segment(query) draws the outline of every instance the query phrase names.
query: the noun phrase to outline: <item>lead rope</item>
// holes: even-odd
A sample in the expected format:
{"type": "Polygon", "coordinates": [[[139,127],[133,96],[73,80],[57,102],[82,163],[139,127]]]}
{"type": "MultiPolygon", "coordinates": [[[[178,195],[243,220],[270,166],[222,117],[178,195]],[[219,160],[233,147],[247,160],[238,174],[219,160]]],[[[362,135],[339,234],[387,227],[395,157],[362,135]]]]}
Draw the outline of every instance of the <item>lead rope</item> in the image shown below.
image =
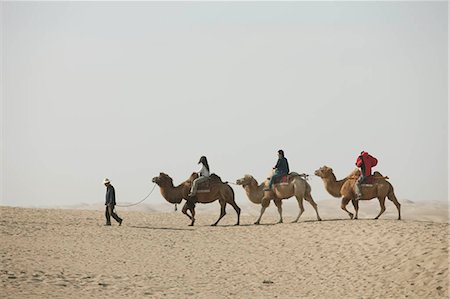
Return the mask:
{"type": "Polygon", "coordinates": [[[157,184],[155,183],[152,189],[148,195],[138,202],[132,204],[126,205],[120,205],[116,204],[116,206],[121,207],[128,207],[140,204],[141,203],[147,199],[153,192],[157,184]]]}

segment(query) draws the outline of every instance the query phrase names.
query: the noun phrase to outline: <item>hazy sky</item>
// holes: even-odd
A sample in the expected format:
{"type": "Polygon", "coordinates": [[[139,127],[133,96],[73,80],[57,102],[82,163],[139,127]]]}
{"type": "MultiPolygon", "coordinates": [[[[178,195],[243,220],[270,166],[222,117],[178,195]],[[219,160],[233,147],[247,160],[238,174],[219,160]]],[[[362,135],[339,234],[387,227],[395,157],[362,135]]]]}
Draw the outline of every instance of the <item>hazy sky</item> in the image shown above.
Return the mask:
{"type": "MultiPolygon", "coordinates": [[[[103,177],[109,177],[116,188],[119,202],[140,200],[152,187],[151,178],[161,171],[169,173],[177,184],[199,169],[197,162],[201,155],[207,155],[212,171],[232,182],[248,173],[262,181],[275,163],[277,149],[284,149],[292,171],[311,173],[320,166],[331,165],[339,179],[350,172],[360,151],[367,150],[380,160],[375,170],[389,176],[399,200],[447,200],[448,124],[448,26],[448,2],[212,2],[123,3],[119,2],[2,2],[2,151],[2,204],[24,206],[104,202],[103,177]]],[[[320,179],[316,177],[310,182],[316,201],[329,198],[320,179]]],[[[240,186],[234,186],[238,202],[248,201],[240,186]]],[[[162,203],[162,196],[157,191],[149,202],[162,203]]]]}

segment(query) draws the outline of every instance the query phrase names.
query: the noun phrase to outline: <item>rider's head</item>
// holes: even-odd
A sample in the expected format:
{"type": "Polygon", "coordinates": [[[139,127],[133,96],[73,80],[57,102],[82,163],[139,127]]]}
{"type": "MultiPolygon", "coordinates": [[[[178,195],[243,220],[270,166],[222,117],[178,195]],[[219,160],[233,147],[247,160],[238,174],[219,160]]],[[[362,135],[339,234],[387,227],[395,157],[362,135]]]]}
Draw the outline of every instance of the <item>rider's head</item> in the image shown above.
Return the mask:
{"type": "Polygon", "coordinates": [[[284,157],[284,151],[280,149],[278,152],[278,154],[280,157],[284,157]]]}
{"type": "Polygon", "coordinates": [[[200,160],[199,160],[198,164],[202,163],[203,165],[207,164],[207,158],[205,156],[201,156],[200,160]]]}
{"type": "Polygon", "coordinates": [[[209,172],[209,165],[206,157],[204,156],[202,156],[199,161],[198,164],[202,163],[208,170],[209,172]]]}

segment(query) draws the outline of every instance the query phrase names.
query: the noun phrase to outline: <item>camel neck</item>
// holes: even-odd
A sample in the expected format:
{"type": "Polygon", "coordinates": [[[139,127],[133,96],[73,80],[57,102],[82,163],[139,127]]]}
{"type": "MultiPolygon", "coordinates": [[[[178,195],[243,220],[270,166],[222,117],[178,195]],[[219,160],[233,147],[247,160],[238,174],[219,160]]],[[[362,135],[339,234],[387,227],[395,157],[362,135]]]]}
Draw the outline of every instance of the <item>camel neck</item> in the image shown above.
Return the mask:
{"type": "Polygon", "coordinates": [[[178,185],[180,186],[174,187],[173,184],[170,186],[160,187],[160,190],[163,197],[170,203],[180,203],[183,198],[184,190],[183,185],[178,185]]]}
{"type": "Polygon", "coordinates": [[[330,194],[334,197],[341,197],[340,191],[342,187],[346,180],[347,179],[339,180],[338,182],[334,174],[333,173],[328,177],[323,179],[325,186],[325,188],[328,192],[330,194]]]}
{"type": "Polygon", "coordinates": [[[264,186],[264,184],[259,185],[259,187],[257,183],[253,185],[246,185],[244,188],[248,197],[250,201],[256,204],[260,204],[262,199],[264,195],[264,190],[263,192],[264,186]]]}

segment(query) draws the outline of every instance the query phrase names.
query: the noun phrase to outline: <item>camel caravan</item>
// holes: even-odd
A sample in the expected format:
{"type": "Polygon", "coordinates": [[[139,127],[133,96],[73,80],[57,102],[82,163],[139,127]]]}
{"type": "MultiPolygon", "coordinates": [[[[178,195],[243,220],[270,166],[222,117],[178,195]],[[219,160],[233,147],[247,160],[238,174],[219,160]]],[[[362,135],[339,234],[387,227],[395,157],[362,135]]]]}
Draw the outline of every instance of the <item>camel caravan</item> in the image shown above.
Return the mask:
{"type": "MultiPolygon", "coordinates": [[[[383,176],[378,172],[371,173],[371,168],[378,164],[376,159],[364,151],[358,156],[356,163],[357,168],[344,178],[338,181],[331,168],[324,166],[316,170],[314,174],[322,179],[327,192],[334,197],[342,199],[340,208],[347,213],[351,219],[358,219],[359,200],[369,200],[377,198],[380,204],[380,212],[374,219],[378,219],[385,211],[385,201],[386,197],[394,203],[398,211],[398,220],[401,220],[400,205],[395,195],[393,187],[388,181],[388,177],[383,176]],[[356,213],[354,214],[347,210],[347,205],[351,201],[356,213]]],[[[176,186],[169,175],[162,172],[151,180],[159,186],[162,195],[169,203],[177,205],[186,200],[181,210],[191,221],[189,225],[193,226],[195,222],[195,207],[197,203],[205,204],[219,201],[220,207],[220,216],[211,226],[216,226],[226,213],[226,207],[228,203],[236,210],[237,218],[236,225],[240,225],[240,214],[241,210],[235,201],[235,194],[228,182],[224,182],[219,176],[210,172],[206,156],[202,156],[199,162],[202,166],[201,171],[192,173],[188,179],[176,186]]],[[[322,221],[317,206],[311,194],[311,187],[307,181],[309,175],[290,172],[288,162],[284,155],[283,150],[278,150],[278,162],[273,168],[272,175],[259,185],[254,176],[246,175],[236,181],[236,185],[242,186],[248,198],[252,203],[261,205],[260,215],[254,224],[260,224],[263,215],[272,200],[276,206],[280,217],[278,223],[283,223],[282,208],[282,201],[295,196],[298,203],[299,212],[293,223],[298,222],[304,211],[303,201],[305,200],[314,208],[318,221],[322,221]]]]}

